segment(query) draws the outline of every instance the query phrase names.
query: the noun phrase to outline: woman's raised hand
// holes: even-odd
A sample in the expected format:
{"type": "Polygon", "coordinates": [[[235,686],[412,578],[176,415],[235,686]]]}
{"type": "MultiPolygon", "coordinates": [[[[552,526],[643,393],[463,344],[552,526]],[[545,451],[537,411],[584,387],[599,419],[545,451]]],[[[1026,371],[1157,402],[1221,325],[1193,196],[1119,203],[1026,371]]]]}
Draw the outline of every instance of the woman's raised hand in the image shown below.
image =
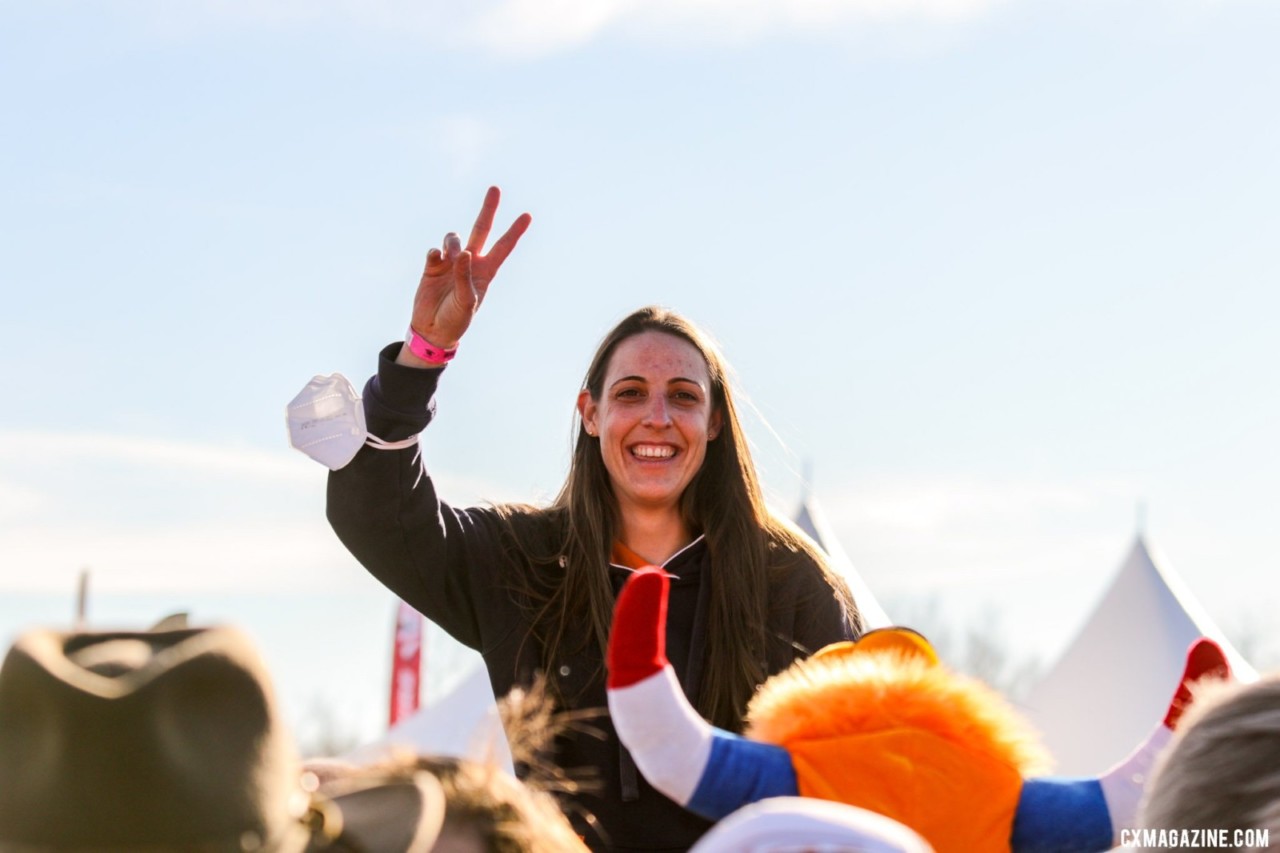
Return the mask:
{"type": "MultiPolygon", "coordinates": [[[[486,254],[481,254],[488,239],[500,198],[498,187],[490,187],[465,247],[456,233],[451,232],[445,237],[442,249],[433,248],[428,252],[426,266],[415,295],[411,325],[418,334],[442,350],[455,348],[482,302],[495,275],[531,222],[529,213],[521,214],[486,254]]],[[[402,354],[413,360],[406,346],[402,354]]]]}

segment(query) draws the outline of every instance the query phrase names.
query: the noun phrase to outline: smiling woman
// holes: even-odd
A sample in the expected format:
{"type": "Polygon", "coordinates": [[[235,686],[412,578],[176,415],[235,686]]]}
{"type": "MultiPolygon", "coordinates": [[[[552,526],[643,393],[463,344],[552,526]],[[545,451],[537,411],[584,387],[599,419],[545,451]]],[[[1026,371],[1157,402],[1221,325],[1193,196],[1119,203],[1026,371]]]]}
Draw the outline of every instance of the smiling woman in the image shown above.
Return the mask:
{"type": "MultiPolygon", "coordinates": [[[[651,307],[631,313],[603,339],[576,401],[580,420],[568,478],[550,507],[519,505],[457,509],[439,500],[430,477],[420,477],[413,449],[379,450],[367,447],[329,479],[328,513],[335,530],[359,561],[393,591],[483,656],[495,696],[546,675],[555,699],[564,710],[599,709],[596,735],[570,732],[557,741],[552,759],[563,771],[591,779],[565,805],[593,849],[686,850],[710,826],[647,785],[619,741],[606,714],[604,657],[615,598],[630,572],[646,564],[661,565],[672,577],[666,638],[666,654],[701,715],[723,728],[740,731],[747,702],[763,679],[823,646],[859,634],[861,621],[845,584],[831,573],[813,543],[767,509],[737,416],[724,360],[712,342],[691,322],[669,310],[651,307]]],[[[431,421],[436,385],[502,262],[531,221],[523,216],[482,256],[498,201],[497,188],[490,190],[465,250],[454,233],[431,253],[416,295],[408,341],[387,346],[364,395],[368,431],[389,443],[413,437],[431,421]]]]}

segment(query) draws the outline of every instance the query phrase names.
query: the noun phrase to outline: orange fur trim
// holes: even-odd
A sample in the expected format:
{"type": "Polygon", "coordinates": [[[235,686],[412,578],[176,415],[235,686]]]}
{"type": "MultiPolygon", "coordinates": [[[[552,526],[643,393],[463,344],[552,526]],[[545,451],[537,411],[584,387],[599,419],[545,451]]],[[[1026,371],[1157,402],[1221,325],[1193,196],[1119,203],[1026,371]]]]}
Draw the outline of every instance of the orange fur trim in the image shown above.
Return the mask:
{"type": "Polygon", "coordinates": [[[801,742],[844,738],[850,734],[911,730],[924,731],[1014,769],[1024,777],[1048,769],[1049,757],[1029,723],[996,692],[980,682],[898,652],[872,652],[861,654],[818,657],[801,661],[766,681],[748,706],[748,737],[786,747],[801,742]]]}

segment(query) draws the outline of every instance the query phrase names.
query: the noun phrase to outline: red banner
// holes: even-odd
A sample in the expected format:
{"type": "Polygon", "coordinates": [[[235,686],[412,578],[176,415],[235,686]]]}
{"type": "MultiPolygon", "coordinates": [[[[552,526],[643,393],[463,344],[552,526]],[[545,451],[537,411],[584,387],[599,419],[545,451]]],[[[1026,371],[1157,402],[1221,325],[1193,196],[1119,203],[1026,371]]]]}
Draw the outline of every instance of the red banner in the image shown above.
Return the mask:
{"type": "Polygon", "coordinates": [[[423,620],[420,614],[406,603],[400,601],[397,612],[391,679],[389,725],[393,726],[412,715],[419,708],[422,653],[422,646],[424,639],[423,620]]]}

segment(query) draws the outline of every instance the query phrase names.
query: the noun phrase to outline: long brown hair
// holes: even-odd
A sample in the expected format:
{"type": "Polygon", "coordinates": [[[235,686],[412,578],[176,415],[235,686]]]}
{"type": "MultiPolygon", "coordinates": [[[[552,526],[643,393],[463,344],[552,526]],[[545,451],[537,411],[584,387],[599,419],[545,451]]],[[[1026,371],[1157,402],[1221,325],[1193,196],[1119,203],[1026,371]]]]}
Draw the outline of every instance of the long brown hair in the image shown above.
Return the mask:
{"type": "MultiPolygon", "coordinates": [[[[587,371],[583,386],[598,403],[610,361],[620,342],[647,331],[663,332],[691,343],[705,360],[711,388],[712,411],[720,411],[722,426],[715,439],[708,442],[704,462],[682,495],[680,508],[689,529],[702,532],[718,572],[711,576],[706,641],[707,661],[696,706],[704,717],[724,729],[739,730],[748,699],[766,676],[765,657],[769,567],[783,565],[778,550],[819,565],[856,626],[858,615],[846,585],[828,569],[825,559],[809,539],[767,509],[734,402],[725,360],[712,340],[693,323],[670,309],[649,305],[628,315],[603,338],[587,371]]],[[[618,506],[598,442],[577,418],[569,475],[552,505],[544,510],[520,507],[521,512],[556,515],[563,526],[563,542],[557,557],[560,570],[554,584],[527,590],[536,608],[534,635],[541,641],[542,665],[553,685],[560,655],[597,644],[603,661],[615,601],[606,567],[620,525],[618,506]]]]}

